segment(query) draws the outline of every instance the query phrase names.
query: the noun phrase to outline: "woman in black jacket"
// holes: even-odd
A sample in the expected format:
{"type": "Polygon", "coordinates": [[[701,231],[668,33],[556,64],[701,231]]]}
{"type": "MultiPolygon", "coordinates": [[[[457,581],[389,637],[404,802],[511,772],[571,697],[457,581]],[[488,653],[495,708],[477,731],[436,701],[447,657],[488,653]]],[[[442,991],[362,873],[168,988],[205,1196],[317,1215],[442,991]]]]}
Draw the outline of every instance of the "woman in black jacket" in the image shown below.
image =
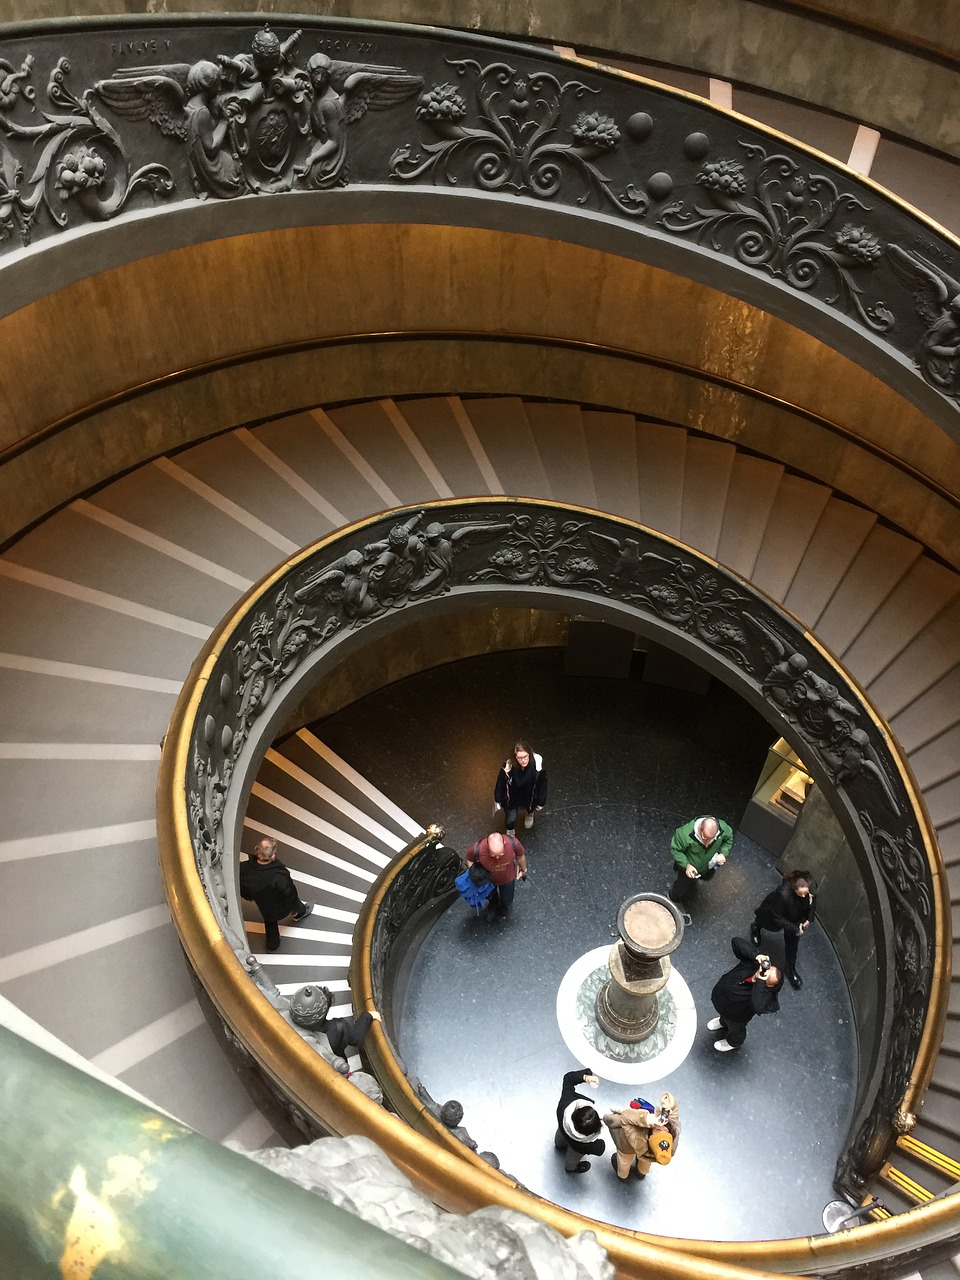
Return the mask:
{"type": "Polygon", "coordinates": [[[595,1088],[599,1085],[598,1077],[586,1070],[567,1072],[563,1078],[562,1093],[556,1109],[558,1127],[555,1139],[555,1149],[565,1151],[565,1172],[570,1173],[584,1173],[590,1168],[590,1162],[580,1157],[587,1155],[602,1155],[605,1148],[604,1139],[600,1137],[601,1121],[591,1099],[575,1091],[578,1085],[587,1084],[595,1088]]]}
{"type": "Polygon", "coordinates": [[[730,941],[739,964],[722,975],[713,988],[711,999],[718,1016],[708,1022],[707,1029],[712,1032],[722,1031],[722,1038],[714,1042],[714,1047],[719,1053],[739,1049],[745,1041],[747,1025],[754,1017],[769,1014],[776,1014],[779,1010],[779,993],[783,984],[783,975],[770,961],[770,957],[762,953],[745,939],[737,937],[730,941]]]}
{"type": "Polygon", "coordinates": [[[751,937],[756,946],[761,946],[761,930],[784,933],[785,970],[788,981],[794,989],[800,989],[803,981],[796,968],[799,940],[807,932],[815,917],[817,883],[807,870],[797,870],[785,876],[780,886],[769,894],[755,911],[755,919],[751,928],[751,937]]]}

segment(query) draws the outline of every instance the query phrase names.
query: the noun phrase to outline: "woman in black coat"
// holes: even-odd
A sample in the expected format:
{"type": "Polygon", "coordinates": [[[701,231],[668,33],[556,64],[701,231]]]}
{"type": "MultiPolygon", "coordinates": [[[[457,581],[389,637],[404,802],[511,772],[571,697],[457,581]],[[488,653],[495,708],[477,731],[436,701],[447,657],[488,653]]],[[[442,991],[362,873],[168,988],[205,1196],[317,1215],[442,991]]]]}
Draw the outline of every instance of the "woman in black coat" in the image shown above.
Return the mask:
{"type": "Polygon", "coordinates": [[[745,939],[737,937],[730,941],[739,964],[722,975],[713,988],[711,999],[718,1016],[708,1022],[707,1029],[712,1032],[721,1031],[724,1036],[713,1044],[716,1051],[725,1052],[740,1048],[746,1037],[747,1024],[755,1017],[779,1012],[779,995],[783,982],[783,975],[770,961],[770,957],[762,953],[745,939]]]}
{"type": "Polygon", "coordinates": [[[555,1138],[555,1148],[565,1152],[565,1172],[576,1174],[586,1172],[590,1167],[590,1162],[581,1157],[588,1155],[602,1155],[606,1145],[600,1135],[601,1121],[591,1099],[575,1091],[578,1085],[587,1084],[595,1088],[599,1085],[599,1078],[587,1070],[567,1072],[563,1078],[562,1092],[556,1111],[558,1128],[555,1138]]]}
{"type": "Polygon", "coordinates": [[[807,932],[815,917],[817,883],[807,870],[797,870],[784,877],[780,886],[769,894],[755,911],[755,919],[751,928],[751,937],[756,946],[761,946],[761,930],[784,933],[785,970],[788,981],[794,989],[800,989],[803,981],[796,968],[799,940],[807,932]]]}

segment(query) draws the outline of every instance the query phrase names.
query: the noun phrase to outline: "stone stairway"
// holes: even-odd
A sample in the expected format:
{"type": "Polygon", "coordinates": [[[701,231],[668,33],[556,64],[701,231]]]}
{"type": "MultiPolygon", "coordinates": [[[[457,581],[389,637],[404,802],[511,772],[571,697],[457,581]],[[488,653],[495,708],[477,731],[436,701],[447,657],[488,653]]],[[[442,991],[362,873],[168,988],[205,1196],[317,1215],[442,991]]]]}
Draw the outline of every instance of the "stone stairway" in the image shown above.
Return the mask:
{"type": "Polygon", "coordinates": [[[263,835],[276,839],[303,900],[312,906],[311,915],[301,924],[281,925],[282,951],[272,954],[263,951],[264,927],[253,904],[244,903],[248,943],[280,990],[288,993],[307,981],[326,985],[335,993],[349,993],[346,979],[358,910],[378,874],[409,842],[424,830],[327,748],[310,732],[304,729],[268,753],[253,790],[244,825],[242,847],[248,854],[263,835]]]}
{"type": "MultiPolygon", "coordinates": [[[[300,546],[343,524],[390,507],[452,496],[517,495],[581,504],[643,522],[726,565],[782,604],[842,660],[888,721],[906,753],[942,841],[955,905],[960,899],[960,579],[907,536],[825,486],[721,441],[617,412],[504,398],[450,397],[316,409],[231,432],[135,470],[47,519],[0,556],[0,798],[5,819],[0,844],[8,920],[0,944],[0,992],[72,1046],[212,1137],[271,1138],[227,1070],[195,1001],[160,890],[153,831],[153,797],[160,740],[180,685],[209,631],[251,583],[300,546]]],[[[303,732],[270,754],[254,790],[242,843],[248,850],[262,833],[276,836],[314,912],[306,923],[286,928],[282,952],[266,959],[282,988],[317,979],[343,993],[350,932],[361,896],[387,860],[413,836],[415,824],[362,782],[363,760],[340,763],[303,732]]],[[[948,1034],[920,1125],[891,1163],[931,1191],[943,1185],[942,1154],[960,1160],[957,1057],[960,996],[955,977],[948,1034]]],[[[252,950],[264,950],[254,911],[247,925],[252,950]]]]}

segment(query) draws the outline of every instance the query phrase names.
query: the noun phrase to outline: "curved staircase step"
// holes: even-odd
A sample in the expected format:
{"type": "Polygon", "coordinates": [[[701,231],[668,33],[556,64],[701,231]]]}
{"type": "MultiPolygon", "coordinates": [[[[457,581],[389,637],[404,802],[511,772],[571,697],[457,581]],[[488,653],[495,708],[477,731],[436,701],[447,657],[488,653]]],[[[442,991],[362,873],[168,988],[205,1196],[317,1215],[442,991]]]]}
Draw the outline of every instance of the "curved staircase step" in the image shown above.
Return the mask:
{"type": "Polygon", "coordinates": [[[688,435],[686,442],[683,497],[681,509],[681,540],[701,550],[711,558],[716,558],[728,502],[729,488],[736,455],[734,446],[722,441],[688,435]]]}
{"type": "Polygon", "coordinates": [[[564,501],[594,509],[597,505],[597,495],[589,460],[581,411],[579,405],[529,402],[524,407],[551,492],[564,494],[564,501]]]}
{"type": "Polygon", "coordinates": [[[782,484],[784,469],[781,464],[737,452],[730,475],[717,554],[719,561],[746,579],[753,577],[773,508],[782,484]]]}
{"type": "MultiPolygon", "coordinates": [[[[396,407],[450,493],[465,496],[481,495],[491,491],[488,477],[489,461],[484,457],[473,427],[461,402],[456,397],[432,397],[398,401],[396,407]]],[[[440,493],[441,487],[436,482],[434,486],[440,493]]]]}
{"type": "Polygon", "coordinates": [[[583,410],[581,414],[589,469],[591,473],[598,508],[637,522],[641,522],[638,469],[637,436],[637,425],[632,415],[607,411],[583,410]]]}
{"type": "Polygon", "coordinates": [[[827,486],[784,472],[773,501],[752,575],[754,585],[776,601],[783,603],[832,494],[827,486]]]}
{"type": "Polygon", "coordinates": [[[826,504],[783,601],[784,607],[807,625],[814,626],[876,523],[877,517],[863,508],[832,496],[826,504]]]}
{"type": "Polygon", "coordinates": [[[684,476],[686,453],[686,433],[674,427],[652,422],[637,422],[637,462],[639,482],[641,520],[643,524],[678,539],[681,535],[684,476]]]}
{"type": "Polygon", "coordinates": [[[463,399],[462,404],[498,482],[497,492],[550,499],[554,497],[522,400],[516,397],[493,397],[485,399],[463,399]]]}

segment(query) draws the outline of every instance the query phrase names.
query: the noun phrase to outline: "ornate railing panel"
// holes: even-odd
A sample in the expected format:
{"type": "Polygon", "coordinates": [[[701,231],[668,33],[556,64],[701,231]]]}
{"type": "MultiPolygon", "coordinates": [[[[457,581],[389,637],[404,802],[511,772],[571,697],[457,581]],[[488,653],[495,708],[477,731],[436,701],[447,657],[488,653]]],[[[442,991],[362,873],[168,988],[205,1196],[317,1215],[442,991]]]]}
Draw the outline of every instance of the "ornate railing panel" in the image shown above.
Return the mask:
{"type": "Polygon", "coordinates": [[[807,634],[738,579],[688,550],[632,525],[596,514],[531,502],[476,500],[396,513],[364,523],[299,554],[253,591],[199,660],[202,684],[188,718],[165,751],[178,751],[186,770],[173,801],[182,808],[206,896],[234,949],[243,951],[232,854],[251,776],[289,704],[368,629],[393,625],[410,607],[441,611],[489,600],[570,608],[625,620],[690,652],[762,708],[795,745],[831,800],[861,864],[880,940],[878,951],[889,959],[881,974],[881,1036],[863,1051],[857,1118],[838,1176],[850,1188],[870,1176],[925,1085],[930,1039],[937,1037],[941,974],[934,964],[934,943],[948,928],[936,857],[905,771],[885,732],[846,675],[807,634]]]}
{"type": "Polygon", "coordinates": [[[955,240],[867,181],[778,135],[686,95],[527,47],[456,33],[307,18],[273,27],[246,20],[141,20],[14,33],[0,44],[0,251],[11,252],[59,233],[184,201],[225,201],[359,186],[433,188],[560,207],[638,232],[637,255],[678,268],[698,277],[761,303],[820,334],[826,315],[919,373],[952,430],[960,391],[960,249],[955,240]]]}

